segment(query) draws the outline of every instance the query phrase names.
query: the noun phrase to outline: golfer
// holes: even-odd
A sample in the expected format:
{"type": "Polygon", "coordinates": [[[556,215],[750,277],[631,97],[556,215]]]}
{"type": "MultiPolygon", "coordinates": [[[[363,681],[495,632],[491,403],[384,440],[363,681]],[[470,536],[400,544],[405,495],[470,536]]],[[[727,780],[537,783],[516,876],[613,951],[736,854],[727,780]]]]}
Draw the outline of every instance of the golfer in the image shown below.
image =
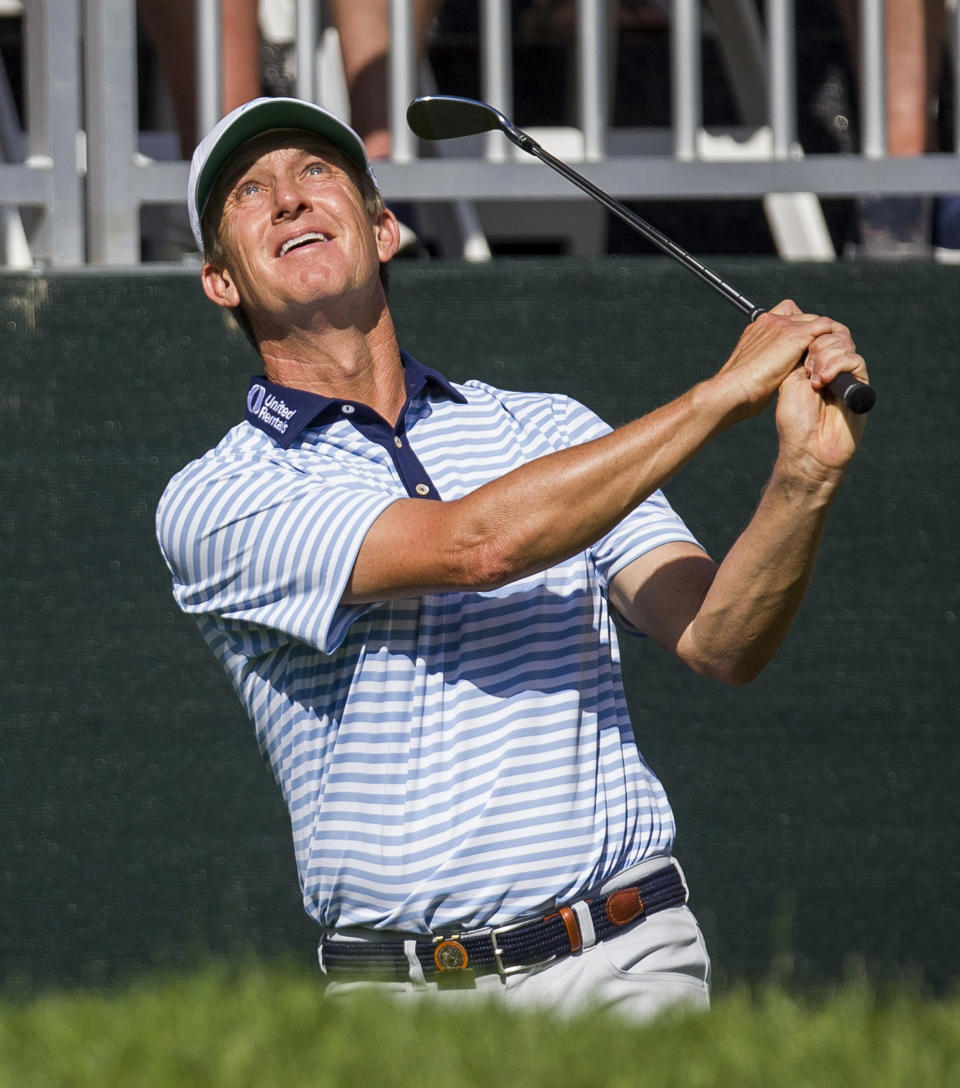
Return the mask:
{"type": "Polygon", "coordinates": [[[624,699],[614,615],[699,673],[736,685],[752,680],[780,647],[805,592],[828,513],[865,423],[822,392],[839,372],[867,373],[845,326],[784,301],[749,325],[718,372],[657,410],[614,431],[568,396],[505,392],[477,379],[457,384],[400,349],[387,301],[385,271],[398,246],[397,220],[383,203],[359,138],[345,124],[310,103],[260,98],[227,115],[197,147],[190,172],[189,200],[208,298],[235,315],[263,358],[263,372],[248,385],[245,420],[169,482],[158,511],[158,533],[179,607],[191,615],[235,686],[289,809],[303,903],[314,920],[328,996],[376,986],[408,999],[500,1000],[566,1014],[600,1006],[640,1020],[670,1006],[709,1004],[709,960],[673,850],[674,821],[661,784],[638,750],[624,699]],[[779,441],[769,481],[748,526],[719,565],[707,555],[661,493],[660,486],[718,433],[761,412],[775,397],[779,441]]]}

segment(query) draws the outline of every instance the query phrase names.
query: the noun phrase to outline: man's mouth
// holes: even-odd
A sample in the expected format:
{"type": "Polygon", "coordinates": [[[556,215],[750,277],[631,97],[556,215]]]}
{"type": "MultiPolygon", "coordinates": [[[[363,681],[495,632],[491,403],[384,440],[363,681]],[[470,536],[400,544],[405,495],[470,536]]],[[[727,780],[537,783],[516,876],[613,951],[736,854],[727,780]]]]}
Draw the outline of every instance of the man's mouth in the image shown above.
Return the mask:
{"type": "Polygon", "coordinates": [[[287,240],[281,245],[278,256],[282,257],[294,249],[318,242],[325,242],[330,240],[330,236],[326,234],[318,232],[307,232],[287,240]]]}

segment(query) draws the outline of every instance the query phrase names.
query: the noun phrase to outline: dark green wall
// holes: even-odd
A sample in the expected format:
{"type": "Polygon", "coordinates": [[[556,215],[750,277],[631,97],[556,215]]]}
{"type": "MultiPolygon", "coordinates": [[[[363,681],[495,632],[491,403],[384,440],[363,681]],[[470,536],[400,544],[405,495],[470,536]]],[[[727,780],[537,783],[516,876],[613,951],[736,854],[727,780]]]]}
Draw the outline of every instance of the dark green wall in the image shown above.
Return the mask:
{"type": "MultiPolygon", "coordinates": [[[[315,933],[301,909],[285,814],[232,692],[188,620],[176,613],[153,536],[153,509],[168,476],[238,419],[255,356],[200,292],[195,271],[0,276],[0,326],[3,336],[0,585],[4,602],[0,662],[0,978],[32,985],[119,979],[150,965],[184,965],[213,952],[312,955],[315,933]]],[[[679,820],[678,846],[712,950],[719,984],[777,973],[800,983],[838,979],[861,968],[882,979],[918,978],[940,988],[958,977],[958,810],[953,783],[958,754],[956,467],[958,442],[954,318],[960,269],[921,264],[799,266],[770,262],[717,261],[716,269],[762,305],[789,296],[850,323],[880,395],[865,441],[833,512],[813,587],[781,656],[752,687],[731,691],[686,673],[649,643],[629,640],[624,657],[640,747],[665,781],[679,820]]],[[[394,270],[393,307],[407,349],[455,378],[479,376],[505,387],[569,391],[616,424],[653,407],[720,364],[739,335],[741,315],[684,271],[656,258],[404,264],[394,270]]],[[[770,414],[726,434],[672,482],[668,494],[712,552],[721,555],[749,515],[771,463],[775,438],[770,414]]]]}

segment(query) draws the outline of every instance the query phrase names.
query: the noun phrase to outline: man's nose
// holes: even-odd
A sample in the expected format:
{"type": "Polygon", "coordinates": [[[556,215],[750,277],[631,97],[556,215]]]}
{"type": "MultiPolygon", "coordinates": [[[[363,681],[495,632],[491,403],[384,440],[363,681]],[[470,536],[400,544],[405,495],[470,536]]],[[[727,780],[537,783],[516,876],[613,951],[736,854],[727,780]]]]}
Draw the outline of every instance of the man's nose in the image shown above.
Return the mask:
{"type": "Polygon", "coordinates": [[[301,186],[293,178],[282,178],[277,181],[274,188],[274,211],[275,217],[280,219],[291,216],[308,209],[309,205],[309,198],[301,186]]]}

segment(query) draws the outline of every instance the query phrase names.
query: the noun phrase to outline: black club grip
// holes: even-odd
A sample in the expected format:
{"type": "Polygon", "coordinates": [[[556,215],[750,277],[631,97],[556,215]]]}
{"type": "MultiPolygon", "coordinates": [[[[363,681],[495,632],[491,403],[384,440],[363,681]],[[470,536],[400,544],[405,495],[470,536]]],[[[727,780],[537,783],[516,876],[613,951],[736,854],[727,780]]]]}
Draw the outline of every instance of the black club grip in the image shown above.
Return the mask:
{"type": "Polygon", "coordinates": [[[858,414],[869,412],[876,402],[876,393],[872,386],[858,379],[848,372],[843,372],[830,382],[827,387],[831,394],[836,398],[843,401],[851,412],[858,414]]]}

